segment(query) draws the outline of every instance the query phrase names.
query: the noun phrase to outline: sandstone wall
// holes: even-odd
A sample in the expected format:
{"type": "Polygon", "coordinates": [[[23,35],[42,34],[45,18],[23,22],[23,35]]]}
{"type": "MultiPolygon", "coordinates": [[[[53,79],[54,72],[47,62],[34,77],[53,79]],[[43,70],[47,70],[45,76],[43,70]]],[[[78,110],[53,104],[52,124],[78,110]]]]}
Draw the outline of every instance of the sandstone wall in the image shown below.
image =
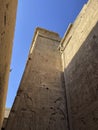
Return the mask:
{"type": "Polygon", "coordinates": [[[10,110],[11,109],[7,108],[5,110],[3,123],[2,125],[2,129],[0,130],[5,129],[6,124],[9,116],[10,110]]]}
{"type": "Polygon", "coordinates": [[[69,29],[62,40],[59,48],[62,54],[62,61],[64,72],[67,98],[68,114],[69,114],[70,128],[72,130],[98,130],[98,1],[96,0],[89,0],[89,1],[84,7],[77,18],[73,25],[70,26],[69,29]]]}
{"type": "Polygon", "coordinates": [[[65,94],[62,71],[61,60],[59,52],[57,49],[58,46],[60,41],[58,34],[39,28],[37,28],[33,39],[33,43],[31,47],[30,52],[26,66],[20,85],[19,89],[10,114],[9,118],[7,123],[6,130],[68,130],[66,109],[65,94]]]}
{"type": "Polygon", "coordinates": [[[16,14],[17,0],[0,0],[0,127],[1,129],[1,125],[3,121],[3,119],[5,108],[6,96],[8,83],[8,79],[10,70],[10,62],[12,50],[12,46],[14,33],[15,21],[16,21],[15,17],[16,19],[16,14]]]}

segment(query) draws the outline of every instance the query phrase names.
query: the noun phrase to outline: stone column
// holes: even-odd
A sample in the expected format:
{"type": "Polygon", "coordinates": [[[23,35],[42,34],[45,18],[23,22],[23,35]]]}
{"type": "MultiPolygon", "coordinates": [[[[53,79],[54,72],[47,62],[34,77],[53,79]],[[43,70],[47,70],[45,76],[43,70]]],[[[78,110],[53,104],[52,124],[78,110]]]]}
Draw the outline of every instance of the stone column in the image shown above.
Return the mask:
{"type": "Polygon", "coordinates": [[[16,14],[17,0],[0,0],[0,127],[1,127],[3,120],[5,108],[6,97],[8,84],[8,80],[10,69],[10,63],[12,51],[12,46],[14,34],[15,23],[16,19],[16,14]]]}

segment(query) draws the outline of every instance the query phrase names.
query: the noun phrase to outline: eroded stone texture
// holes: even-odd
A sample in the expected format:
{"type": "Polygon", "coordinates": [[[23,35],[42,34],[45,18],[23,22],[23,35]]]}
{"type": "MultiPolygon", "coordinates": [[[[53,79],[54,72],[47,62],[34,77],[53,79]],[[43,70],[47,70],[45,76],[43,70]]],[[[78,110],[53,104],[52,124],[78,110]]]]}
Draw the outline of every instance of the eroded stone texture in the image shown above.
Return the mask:
{"type": "Polygon", "coordinates": [[[0,130],[4,130],[7,122],[10,111],[9,107],[8,109],[7,107],[5,110],[3,123],[2,125],[2,129],[0,130]]]}
{"type": "Polygon", "coordinates": [[[59,52],[57,49],[58,46],[60,41],[58,34],[39,28],[37,28],[37,29],[34,36],[33,43],[31,47],[30,52],[26,66],[20,85],[16,98],[14,103],[7,123],[6,130],[68,130],[67,127],[67,118],[65,100],[65,95],[64,86],[62,82],[63,74],[62,76],[62,71],[61,60],[59,52]]]}
{"type": "Polygon", "coordinates": [[[84,7],[80,13],[76,20],[70,29],[69,33],[64,38],[60,46],[61,46],[62,58],[64,69],[65,80],[66,86],[67,99],[68,107],[69,114],[70,126],[72,130],[98,130],[98,1],[96,0],[90,0],[84,7]]]}
{"type": "Polygon", "coordinates": [[[12,45],[14,33],[14,30],[16,18],[16,14],[17,0],[0,0],[0,129],[1,127],[1,123],[2,125],[4,115],[5,107],[6,96],[8,83],[8,77],[10,69],[10,62],[12,49],[12,45]]]}

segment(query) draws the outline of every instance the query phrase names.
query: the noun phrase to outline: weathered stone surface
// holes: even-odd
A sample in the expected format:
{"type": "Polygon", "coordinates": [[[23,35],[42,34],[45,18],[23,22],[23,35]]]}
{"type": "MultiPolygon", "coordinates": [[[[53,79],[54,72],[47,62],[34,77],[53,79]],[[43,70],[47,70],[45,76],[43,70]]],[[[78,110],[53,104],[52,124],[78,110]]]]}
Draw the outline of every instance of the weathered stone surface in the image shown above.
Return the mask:
{"type": "Polygon", "coordinates": [[[2,128],[1,130],[4,130],[7,122],[10,111],[9,107],[8,109],[7,107],[5,110],[3,123],[2,128]]]}
{"type": "Polygon", "coordinates": [[[5,130],[98,130],[98,0],[89,0],[87,4],[85,5],[74,23],[70,25],[68,30],[61,42],[59,48],[61,53],[61,57],[57,49],[60,41],[58,34],[39,28],[38,27],[36,31],[33,40],[28,59],[21,83],[10,114],[5,130]],[[65,79],[65,85],[63,84],[65,79]],[[60,62],[62,58],[62,63],[60,62]]]}
{"type": "Polygon", "coordinates": [[[17,0],[0,0],[0,127],[1,129],[1,125],[3,120],[5,108],[6,95],[7,91],[8,81],[8,77],[10,69],[10,62],[12,49],[12,45],[14,33],[15,22],[16,14],[17,0]]]}
{"type": "Polygon", "coordinates": [[[4,118],[8,118],[10,112],[10,108],[7,108],[5,109],[4,118]]]}
{"type": "Polygon", "coordinates": [[[61,44],[62,59],[63,63],[64,72],[66,87],[67,101],[69,116],[70,126],[71,130],[98,130],[98,1],[96,0],[90,0],[84,7],[83,9],[72,26],[69,32],[64,39],[61,44]]]}
{"type": "Polygon", "coordinates": [[[37,28],[33,39],[33,43],[31,47],[30,52],[26,66],[20,85],[16,98],[14,103],[7,123],[6,130],[67,130],[67,120],[65,96],[65,92],[64,88],[62,70],[60,54],[57,48],[59,44],[60,40],[58,34],[39,28],[37,28]]]}

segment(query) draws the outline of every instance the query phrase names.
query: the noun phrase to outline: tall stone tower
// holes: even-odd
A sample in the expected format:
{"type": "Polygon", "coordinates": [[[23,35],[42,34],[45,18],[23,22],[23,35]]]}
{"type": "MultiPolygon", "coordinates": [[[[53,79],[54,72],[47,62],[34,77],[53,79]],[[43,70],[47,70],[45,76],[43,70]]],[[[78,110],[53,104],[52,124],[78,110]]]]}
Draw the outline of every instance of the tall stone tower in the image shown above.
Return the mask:
{"type": "Polygon", "coordinates": [[[5,108],[6,94],[7,92],[8,80],[10,69],[10,63],[12,50],[12,46],[14,34],[14,30],[16,18],[16,14],[17,0],[0,0],[0,129],[3,121],[3,120],[5,108]]]}
{"type": "Polygon", "coordinates": [[[30,51],[27,62],[26,66],[20,85],[17,95],[15,100],[8,120],[7,125],[5,129],[8,130],[68,130],[67,127],[68,127],[67,120],[66,108],[65,93],[63,81],[62,69],[60,53],[57,49],[60,41],[60,39],[57,33],[52,32],[45,30],[41,28],[37,28],[35,32],[35,33],[30,51]]]}

